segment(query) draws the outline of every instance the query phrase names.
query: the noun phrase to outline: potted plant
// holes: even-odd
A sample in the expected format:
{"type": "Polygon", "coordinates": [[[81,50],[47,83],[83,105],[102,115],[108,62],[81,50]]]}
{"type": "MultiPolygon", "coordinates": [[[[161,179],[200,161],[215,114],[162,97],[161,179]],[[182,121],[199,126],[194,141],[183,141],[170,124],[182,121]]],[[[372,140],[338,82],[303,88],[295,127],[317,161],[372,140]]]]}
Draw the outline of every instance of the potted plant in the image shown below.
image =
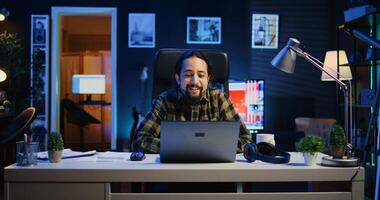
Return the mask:
{"type": "Polygon", "coordinates": [[[48,143],[48,155],[50,162],[55,163],[59,163],[61,160],[62,155],[62,151],[64,147],[62,136],[59,133],[55,132],[51,132],[53,133],[49,134],[48,143]]]}
{"type": "Polygon", "coordinates": [[[332,127],[330,135],[330,143],[331,153],[334,158],[338,158],[341,159],[345,153],[346,141],[345,133],[343,127],[336,123],[332,127]]]}
{"type": "Polygon", "coordinates": [[[308,135],[300,140],[300,141],[296,143],[296,150],[303,153],[304,158],[305,160],[305,164],[309,166],[315,165],[317,160],[317,152],[321,152],[324,151],[325,147],[325,144],[323,140],[320,136],[312,135],[308,135]]]}

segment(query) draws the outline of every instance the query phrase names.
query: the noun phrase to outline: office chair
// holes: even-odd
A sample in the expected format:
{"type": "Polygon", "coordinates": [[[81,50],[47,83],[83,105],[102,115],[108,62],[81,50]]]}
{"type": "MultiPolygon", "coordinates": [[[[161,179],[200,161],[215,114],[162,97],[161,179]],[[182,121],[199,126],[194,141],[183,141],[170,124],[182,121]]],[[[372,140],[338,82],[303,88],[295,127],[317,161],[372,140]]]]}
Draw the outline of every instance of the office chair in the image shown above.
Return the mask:
{"type": "MultiPolygon", "coordinates": [[[[153,78],[152,99],[158,97],[160,93],[176,85],[174,75],[175,69],[175,65],[180,57],[187,49],[162,49],[157,52],[155,62],[154,70],[153,74],[153,78]]],[[[219,87],[220,85],[223,87],[223,91],[228,95],[228,86],[229,68],[229,64],[227,54],[223,52],[212,50],[200,50],[206,56],[213,71],[214,75],[211,85],[219,87]]]]}
{"type": "MultiPolygon", "coordinates": [[[[79,126],[80,128],[80,150],[84,151],[84,127],[90,124],[98,124],[101,122],[100,121],[91,115],[82,108],[76,103],[73,101],[69,99],[62,99],[61,104],[61,113],[62,115],[65,107],[67,109],[66,118],[68,122],[79,126]]],[[[61,129],[62,134],[65,130],[61,129]]],[[[64,125],[63,122],[61,127],[63,128],[64,125]]],[[[63,117],[60,118],[63,120],[63,117]]]]}

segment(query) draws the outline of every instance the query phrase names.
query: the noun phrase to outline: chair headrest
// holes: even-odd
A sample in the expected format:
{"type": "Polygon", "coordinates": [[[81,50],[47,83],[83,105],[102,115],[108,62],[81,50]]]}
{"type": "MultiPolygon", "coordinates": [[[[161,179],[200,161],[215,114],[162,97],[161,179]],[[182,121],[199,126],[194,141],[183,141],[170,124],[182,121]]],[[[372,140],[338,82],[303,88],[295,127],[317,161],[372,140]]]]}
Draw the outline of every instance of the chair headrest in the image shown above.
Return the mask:
{"type": "MultiPolygon", "coordinates": [[[[174,83],[174,79],[175,65],[179,59],[182,54],[187,50],[185,49],[162,49],[157,52],[154,73],[154,78],[158,80],[168,82],[170,81],[174,83]]],[[[213,82],[222,83],[228,81],[229,73],[229,67],[227,55],[225,52],[223,52],[212,50],[200,50],[205,56],[209,62],[209,63],[212,68],[214,75],[213,82]]]]}

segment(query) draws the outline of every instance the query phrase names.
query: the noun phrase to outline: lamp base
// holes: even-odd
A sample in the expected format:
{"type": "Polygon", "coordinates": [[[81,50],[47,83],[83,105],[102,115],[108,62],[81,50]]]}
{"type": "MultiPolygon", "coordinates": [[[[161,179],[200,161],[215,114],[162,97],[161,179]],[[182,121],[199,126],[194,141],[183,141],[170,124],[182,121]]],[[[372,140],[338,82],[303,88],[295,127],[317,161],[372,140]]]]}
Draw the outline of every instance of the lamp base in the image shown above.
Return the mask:
{"type": "Polygon", "coordinates": [[[320,163],[324,166],[337,167],[354,167],[359,166],[360,163],[358,158],[351,158],[343,157],[342,159],[334,158],[331,156],[325,156],[323,157],[322,158],[322,163],[320,163]]]}

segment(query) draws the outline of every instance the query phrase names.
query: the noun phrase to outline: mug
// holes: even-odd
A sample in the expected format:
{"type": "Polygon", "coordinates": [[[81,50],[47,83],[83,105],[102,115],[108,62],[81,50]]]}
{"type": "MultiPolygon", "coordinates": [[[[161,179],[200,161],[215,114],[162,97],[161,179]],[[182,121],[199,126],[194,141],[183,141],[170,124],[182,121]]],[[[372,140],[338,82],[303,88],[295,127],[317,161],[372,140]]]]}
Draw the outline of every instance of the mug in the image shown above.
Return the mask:
{"type": "Polygon", "coordinates": [[[275,143],[274,134],[262,133],[264,134],[256,134],[256,144],[261,143],[259,142],[264,142],[272,144],[274,147],[275,145],[275,143]]]}

